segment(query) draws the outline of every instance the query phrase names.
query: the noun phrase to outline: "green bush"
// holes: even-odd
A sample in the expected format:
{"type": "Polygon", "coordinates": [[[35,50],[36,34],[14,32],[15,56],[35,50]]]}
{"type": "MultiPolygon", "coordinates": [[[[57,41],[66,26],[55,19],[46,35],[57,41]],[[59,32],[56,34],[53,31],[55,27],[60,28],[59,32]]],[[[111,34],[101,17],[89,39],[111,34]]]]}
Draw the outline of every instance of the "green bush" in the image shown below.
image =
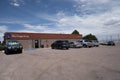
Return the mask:
{"type": "Polygon", "coordinates": [[[0,45],[0,51],[3,50],[4,50],[4,46],[2,45],[0,45]]]}

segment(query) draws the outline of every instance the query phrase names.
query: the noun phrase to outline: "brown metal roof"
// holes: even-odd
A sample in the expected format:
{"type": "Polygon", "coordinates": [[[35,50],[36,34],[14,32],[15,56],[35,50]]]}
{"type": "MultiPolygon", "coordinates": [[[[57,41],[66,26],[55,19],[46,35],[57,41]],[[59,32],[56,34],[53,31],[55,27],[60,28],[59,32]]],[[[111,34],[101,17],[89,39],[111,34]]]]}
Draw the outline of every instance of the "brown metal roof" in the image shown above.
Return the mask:
{"type": "Polygon", "coordinates": [[[7,32],[4,34],[4,38],[7,39],[15,39],[20,40],[33,39],[81,39],[82,37],[81,33],[80,35],[72,34],[60,34],[46,33],[32,33],[18,32],[7,32]]]}

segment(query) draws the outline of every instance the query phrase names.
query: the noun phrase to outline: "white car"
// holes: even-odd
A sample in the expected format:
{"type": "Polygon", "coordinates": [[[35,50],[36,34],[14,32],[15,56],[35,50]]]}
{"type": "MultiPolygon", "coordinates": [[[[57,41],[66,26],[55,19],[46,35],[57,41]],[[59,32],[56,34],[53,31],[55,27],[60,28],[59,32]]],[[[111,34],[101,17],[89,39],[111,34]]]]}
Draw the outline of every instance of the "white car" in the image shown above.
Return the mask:
{"type": "Polygon", "coordinates": [[[92,40],[92,42],[95,47],[99,47],[99,42],[96,40],[92,40]]]}
{"type": "Polygon", "coordinates": [[[78,42],[70,42],[69,44],[70,48],[81,48],[82,46],[82,44],[78,42]]]}
{"type": "Polygon", "coordinates": [[[81,43],[83,47],[89,47],[89,48],[94,46],[92,42],[89,40],[81,40],[77,41],[77,42],[81,43]]]}

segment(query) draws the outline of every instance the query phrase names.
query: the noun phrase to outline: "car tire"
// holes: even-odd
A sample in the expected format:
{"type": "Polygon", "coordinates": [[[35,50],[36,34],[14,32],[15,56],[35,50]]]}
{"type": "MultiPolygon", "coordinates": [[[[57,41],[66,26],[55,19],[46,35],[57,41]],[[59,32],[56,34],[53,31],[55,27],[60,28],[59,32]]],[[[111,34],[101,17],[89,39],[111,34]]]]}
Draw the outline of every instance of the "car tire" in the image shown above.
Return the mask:
{"type": "Polygon", "coordinates": [[[54,49],[54,47],[50,47],[53,49],[54,49]]]}
{"type": "Polygon", "coordinates": [[[86,48],[87,46],[88,45],[84,44],[83,47],[86,48]]]}
{"type": "Polygon", "coordinates": [[[99,45],[95,46],[98,47],[99,47],[99,45]]]}
{"type": "Polygon", "coordinates": [[[66,47],[67,50],[70,48],[66,47]]]}
{"type": "Polygon", "coordinates": [[[22,53],[22,50],[17,51],[20,53],[22,53]]]}
{"type": "Polygon", "coordinates": [[[91,48],[93,46],[88,46],[88,48],[91,48]]]}
{"type": "Polygon", "coordinates": [[[9,52],[6,48],[5,50],[5,54],[9,54],[9,52]]]}

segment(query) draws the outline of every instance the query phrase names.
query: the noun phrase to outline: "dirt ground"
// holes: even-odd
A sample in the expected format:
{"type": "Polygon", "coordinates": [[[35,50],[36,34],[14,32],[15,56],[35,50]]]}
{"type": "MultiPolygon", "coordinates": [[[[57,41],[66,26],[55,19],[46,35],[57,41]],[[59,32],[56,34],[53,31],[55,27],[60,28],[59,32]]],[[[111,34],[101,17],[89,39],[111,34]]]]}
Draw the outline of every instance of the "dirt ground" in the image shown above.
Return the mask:
{"type": "Polygon", "coordinates": [[[118,46],[103,46],[91,48],[83,48],[64,50],[56,50],[48,48],[32,50],[33,51],[25,51],[21,54],[17,54],[7,55],[3,53],[5,52],[0,52],[0,80],[120,80],[120,45],[116,45],[118,46]]]}

